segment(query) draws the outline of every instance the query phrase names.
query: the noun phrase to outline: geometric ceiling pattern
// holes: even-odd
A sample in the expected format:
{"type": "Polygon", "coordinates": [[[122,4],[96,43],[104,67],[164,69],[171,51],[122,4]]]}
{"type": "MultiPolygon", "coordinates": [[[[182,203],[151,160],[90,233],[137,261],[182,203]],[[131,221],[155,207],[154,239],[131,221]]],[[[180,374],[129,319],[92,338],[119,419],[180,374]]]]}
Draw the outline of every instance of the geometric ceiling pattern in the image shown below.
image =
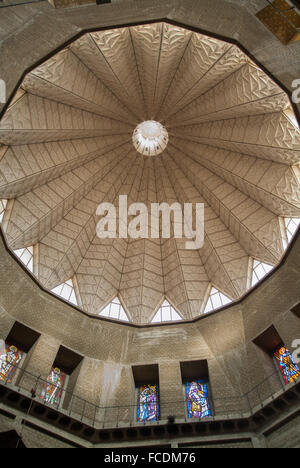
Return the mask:
{"type": "Polygon", "coordinates": [[[249,289],[249,258],[274,266],[279,262],[284,252],[282,240],[282,217],[300,218],[299,166],[300,158],[300,135],[288,97],[278,85],[235,45],[166,23],[157,23],[86,34],[36,68],[27,75],[0,123],[0,199],[8,200],[8,208],[3,227],[8,244],[12,250],[38,245],[37,278],[50,291],[75,276],[82,310],[96,315],[118,295],[135,324],[150,323],[157,306],[167,297],[185,321],[203,314],[212,286],[232,300],[240,298],[249,289]],[[185,250],[185,239],[99,239],[96,234],[96,208],[102,201],[115,203],[120,195],[128,195],[128,203],[197,202],[205,204],[205,238],[200,250],[185,250]],[[137,125],[146,120],[156,120],[165,126],[169,134],[169,144],[160,156],[149,157],[139,154],[132,145],[132,135],[137,125]]]}

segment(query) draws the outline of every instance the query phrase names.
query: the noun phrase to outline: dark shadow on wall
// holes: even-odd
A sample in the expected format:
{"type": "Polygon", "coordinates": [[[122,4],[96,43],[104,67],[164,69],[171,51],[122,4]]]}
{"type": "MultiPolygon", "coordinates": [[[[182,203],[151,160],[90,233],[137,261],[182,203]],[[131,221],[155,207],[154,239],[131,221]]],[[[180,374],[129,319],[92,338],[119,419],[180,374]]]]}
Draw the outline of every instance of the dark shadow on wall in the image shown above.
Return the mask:
{"type": "Polygon", "coordinates": [[[27,448],[20,437],[19,436],[16,431],[12,430],[10,431],[0,433],[0,448],[8,449],[21,448],[27,448]]]}

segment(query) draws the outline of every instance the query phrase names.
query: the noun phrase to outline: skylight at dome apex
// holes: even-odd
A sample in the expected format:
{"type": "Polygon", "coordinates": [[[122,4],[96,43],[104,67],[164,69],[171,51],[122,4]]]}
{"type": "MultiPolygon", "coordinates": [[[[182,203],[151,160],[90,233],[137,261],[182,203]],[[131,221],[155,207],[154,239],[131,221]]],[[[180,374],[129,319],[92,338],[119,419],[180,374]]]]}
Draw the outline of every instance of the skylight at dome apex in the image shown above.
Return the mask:
{"type": "Polygon", "coordinates": [[[166,148],[168,143],[168,133],[164,127],[158,122],[157,122],[151,120],[140,123],[135,130],[133,134],[133,144],[137,151],[143,155],[154,156],[161,154],[166,148]]]}
{"type": "Polygon", "coordinates": [[[248,267],[259,262],[271,266],[279,264],[290,237],[291,222],[286,219],[300,219],[299,163],[300,159],[300,133],[289,99],[285,92],[236,45],[166,23],[155,23],[86,34],[27,74],[0,123],[0,199],[5,200],[1,214],[3,230],[11,250],[31,248],[33,272],[42,286],[51,291],[73,279],[78,306],[90,314],[98,315],[118,296],[133,324],[150,324],[158,307],[166,297],[184,321],[197,317],[205,312],[211,291],[217,291],[229,300],[238,300],[252,287],[248,267]],[[128,195],[128,203],[205,203],[205,241],[202,249],[191,251],[185,249],[185,239],[99,239],[96,234],[96,207],[103,202],[117,203],[119,195],[128,195]]]}

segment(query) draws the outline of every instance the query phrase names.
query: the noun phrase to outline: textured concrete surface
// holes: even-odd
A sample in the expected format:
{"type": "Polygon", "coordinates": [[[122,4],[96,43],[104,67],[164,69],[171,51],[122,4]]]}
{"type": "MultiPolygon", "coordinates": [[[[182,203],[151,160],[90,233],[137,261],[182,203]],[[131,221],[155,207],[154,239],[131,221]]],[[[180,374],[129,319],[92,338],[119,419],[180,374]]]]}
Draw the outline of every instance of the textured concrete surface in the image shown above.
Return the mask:
{"type": "MultiPolygon", "coordinates": [[[[61,344],[85,356],[74,388],[76,393],[96,404],[126,404],[135,402],[134,386],[131,368],[132,364],[147,364],[158,363],[160,368],[162,401],[166,401],[170,395],[177,395],[181,385],[178,367],[180,361],[207,359],[213,398],[243,394],[266,376],[269,371],[268,363],[261,359],[261,353],[251,341],[273,323],[287,347],[291,347],[293,340],[300,337],[300,322],[290,309],[299,302],[300,272],[300,239],[298,239],[288,259],[276,273],[239,304],[217,314],[205,317],[196,323],[141,329],[90,318],[45,293],[29,277],[0,244],[0,338],[5,338],[16,320],[40,332],[41,337],[26,363],[26,368],[47,375],[51,361],[61,344]]],[[[156,0],[123,0],[103,7],[93,6],[56,10],[49,4],[29,5],[1,11],[0,26],[0,77],[7,82],[8,94],[12,93],[24,71],[82,31],[121,24],[166,18],[214,33],[235,38],[261,62],[276,77],[290,89],[292,80],[300,77],[300,43],[284,47],[254,16],[258,8],[265,6],[265,1],[242,2],[219,0],[167,0],[163,2],[156,0]]],[[[289,444],[282,433],[269,437],[269,446],[289,444]]],[[[298,440],[291,438],[293,446],[299,444],[298,440]]],[[[291,424],[291,434],[295,430],[291,424]]]]}
{"type": "Polygon", "coordinates": [[[267,447],[270,448],[278,448],[278,447],[287,449],[292,448],[300,448],[300,416],[294,418],[290,421],[284,425],[267,436],[266,437],[267,447]]]}
{"type": "Polygon", "coordinates": [[[77,300],[85,312],[97,314],[118,295],[131,322],[144,325],[151,322],[160,304],[167,298],[184,320],[203,315],[212,286],[233,300],[245,294],[251,284],[250,272],[254,260],[275,265],[281,260],[286,232],[281,227],[284,217],[300,216],[299,184],[296,164],[300,161],[300,133],[287,115],[294,116],[287,96],[238,46],[164,22],[87,33],[26,75],[17,96],[0,122],[0,197],[9,201],[4,217],[3,228],[10,247],[15,250],[35,245],[34,260],[37,278],[49,291],[70,279],[77,285],[77,300]],[[96,234],[98,221],[97,208],[102,201],[117,204],[119,195],[128,195],[128,203],[143,202],[152,210],[152,203],[203,203],[205,212],[204,243],[201,249],[192,251],[185,248],[187,239],[100,239],[96,234]],[[169,144],[159,157],[142,156],[135,151],[131,139],[138,122],[152,119],[163,122],[170,135],[169,144]]]}
{"type": "Polygon", "coordinates": [[[168,402],[180,392],[181,380],[179,366],[180,361],[207,359],[213,399],[242,395],[264,379],[272,369],[272,361],[266,355],[261,359],[262,351],[251,341],[273,324],[286,345],[290,348],[293,340],[300,337],[300,321],[290,310],[299,300],[299,246],[300,237],[283,266],[239,304],[190,324],[172,325],[138,329],[130,326],[87,317],[43,291],[39,287],[1,246],[0,291],[1,337],[5,339],[15,319],[40,332],[41,336],[26,363],[26,369],[46,376],[52,361],[61,344],[85,356],[76,383],[72,383],[75,393],[95,404],[109,405],[118,404],[135,404],[134,382],[131,370],[131,365],[158,363],[161,377],[160,387],[162,402],[168,402]]]}
{"type": "Polygon", "coordinates": [[[267,5],[264,0],[248,2],[217,0],[166,0],[162,2],[158,0],[120,0],[108,5],[96,6],[92,5],[63,9],[54,9],[51,5],[46,3],[9,8],[1,10],[0,29],[0,37],[1,57],[0,62],[1,78],[7,82],[8,95],[12,92],[25,69],[31,67],[48,54],[83,30],[135,22],[142,22],[166,18],[217,34],[235,38],[271,72],[290,89],[293,80],[300,77],[299,51],[300,47],[299,42],[285,47],[260,23],[254,15],[260,9],[267,5]]]}

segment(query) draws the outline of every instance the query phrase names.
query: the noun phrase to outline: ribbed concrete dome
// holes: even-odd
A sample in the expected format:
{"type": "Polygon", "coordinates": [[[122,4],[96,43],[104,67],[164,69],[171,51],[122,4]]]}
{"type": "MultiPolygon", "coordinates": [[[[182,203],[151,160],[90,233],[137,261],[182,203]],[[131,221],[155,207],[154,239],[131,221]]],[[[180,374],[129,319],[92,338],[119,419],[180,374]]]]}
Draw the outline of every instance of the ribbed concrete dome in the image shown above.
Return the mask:
{"type": "Polygon", "coordinates": [[[240,298],[250,286],[249,257],[275,266],[283,255],[282,224],[284,217],[300,217],[299,176],[300,133],[287,95],[235,45],[164,23],[153,24],[86,34],[27,75],[0,124],[0,198],[9,200],[3,226],[10,248],[15,249],[37,245],[36,275],[43,286],[50,290],[75,276],[82,309],[96,315],[118,294],[133,323],[149,323],[165,296],[186,320],[203,314],[211,286],[234,300],[240,298]],[[205,202],[205,241],[202,250],[185,250],[185,239],[100,239],[96,234],[96,209],[100,202],[117,203],[119,195],[128,195],[129,202],[160,203],[205,202]],[[166,128],[169,138],[166,150],[150,158],[139,153],[133,145],[132,136],[138,124],[154,120],[166,128]]]}

